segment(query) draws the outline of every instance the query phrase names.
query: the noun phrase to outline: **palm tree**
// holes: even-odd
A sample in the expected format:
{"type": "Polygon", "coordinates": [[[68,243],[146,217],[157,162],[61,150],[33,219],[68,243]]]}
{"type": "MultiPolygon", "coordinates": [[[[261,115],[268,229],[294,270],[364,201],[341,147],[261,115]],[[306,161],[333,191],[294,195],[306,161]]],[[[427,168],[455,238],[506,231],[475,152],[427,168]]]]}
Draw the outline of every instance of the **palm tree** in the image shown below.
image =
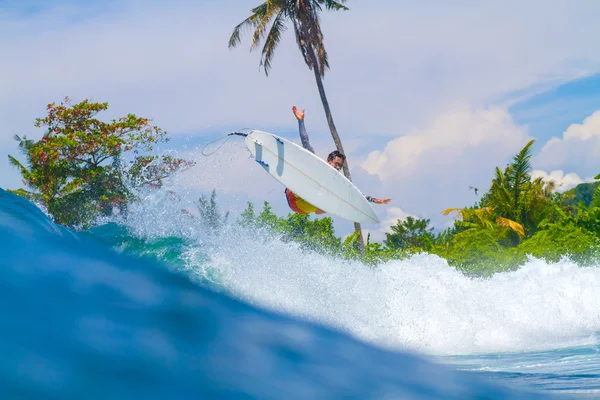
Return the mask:
{"type": "MultiPolygon", "coordinates": [[[[317,85],[332,137],[338,151],[345,154],[342,143],[334,123],[322,80],[329,65],[327,55],[323,41],[323,36],[320,25],[319,14],[323,9],[323,5],[328,10],[349,10],[343,3],[347,0],[268,0],[251,10],[252,15],[236,26],[229,40],[229,47],[233,48],[241,42],[240,35],[243,29],[247,28],[254,29],[252,39],[251,50],[258,47],[262,39],[265,39],[260,62],[267,76],[272,66],[272,60],[283,33],[287,29],[285,23],[290,21],[293,26],[297,43],[306,64],[314,73],[317,85]],[[270,24],[270,29],[266,30],[270,24]]],[[[351,181],[351,175],[346,161],[343,166],[344,175],[351,181]]],[[[359,247],[364,250],[364,240],[361,233],[359,239],[359,247]]],[[[354,222],[355,231],[361,232],[361,224],[354,222]]]]}
{"type": "Polygon", "coordinates": [[[433,244],[434,237],[433,234],[433,228],[429,227],[430,221],[429,219],[420,219],[409,216],[404,220],[397,219],[396,224],[390,227],[391,233],[386,233],[386,237],[385,244],[391,248],[399,248],[404,249],[412,247],[419,247],[428,250],[433,244]]]}
{"type": "Polygon", "coordinates": [[[441,212],[445,215],[455,212],[463,221],[457,225],[469,229],[476,228],[480,229],[485,228],[496,229],[496,227],[507,228],[516,233],[520,239],[536,231],[544,220],[548,221],[566,215],[552,199],[552,193],[556,186],[555,182],[546,182],[541,177],[532,179],[530,162],[532,155],[531,148],[535,140],[530,140],[522,150],[513,157],[513,161],[502,171],[496,166],[495,175],[490,189],[483,197],[480,203],[480,208],[451,208],[441,212]]]}
{"type": "Polygon", "coordinates": [[[482,203],[494,209],[495,214],[514,221],[524,226],[525,230],[531,232],[537,230],[540,222],[554,212],[560,212],[551,200],[552,193],[556,186],[555,182],[546,182],[541,178],[532,179],[530,162],[532,155],[531,148],[535,140],[530,140],[521,151],[514,156],[512,163],[507,166],[504,172],[496,167],[495,176],[490,189],[482,203]]]}
{"type": "Polygon", "coordinates": [[[503,172],[496,166],[495,174],[489,194],[488,201],[499,214],[519,222],[523,221],[525,211],[523,198],[527,193],[531,179],[530,172],[531,169],[530,160],[532,156],[531,150],[534,140],[530,140],[521,151],[514,156],[512,163],[508,165],[504,172],[503,172]]]}

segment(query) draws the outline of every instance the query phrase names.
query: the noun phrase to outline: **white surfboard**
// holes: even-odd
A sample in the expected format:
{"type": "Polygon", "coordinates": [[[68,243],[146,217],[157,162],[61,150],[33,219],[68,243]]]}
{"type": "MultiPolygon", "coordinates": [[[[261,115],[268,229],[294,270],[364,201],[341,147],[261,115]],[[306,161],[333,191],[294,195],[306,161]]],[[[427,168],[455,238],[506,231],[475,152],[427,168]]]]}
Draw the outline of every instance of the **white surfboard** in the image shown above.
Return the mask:
{"type": "Polygon", "coordinates": [[[316,155],[296,144],[278,136],[258,130],[251,130],[245,140],[248,148],[257,162],[272,176],[290,190],[308,202],[326,212],[351,221],[369,224],[377,224],[379,221],[371,205],[360,191],[345,176],[316,155]]]}

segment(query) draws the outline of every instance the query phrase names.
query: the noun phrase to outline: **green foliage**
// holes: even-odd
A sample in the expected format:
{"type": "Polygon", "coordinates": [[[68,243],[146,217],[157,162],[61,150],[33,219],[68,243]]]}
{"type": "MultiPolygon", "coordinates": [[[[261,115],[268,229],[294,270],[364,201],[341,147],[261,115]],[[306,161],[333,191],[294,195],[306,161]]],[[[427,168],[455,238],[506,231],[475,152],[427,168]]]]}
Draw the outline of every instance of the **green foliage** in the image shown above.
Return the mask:
{"type": "Polygon", "coordinates": [[[259,215],[256,220],[257,226],[270,228],[274,229],[278,228],[281,222],[277,215],[272,212],[272,208],[266,200],[264,203],[263,210],[259,215]]]}
{"type": "Polygon", "coordinates": [[[521,263],[525,261],[525,257],[520,257],[510,248],[501,244],[505,237],[497,231],[491,230],[467,230],[456,235],[452,240],[449,247],[440,247],[433,249],[433,253],[445,258],[449,264],[455,266],[467,274],[483,276],[488,276],[496,272],[514,269],[521,263]]]}
{"type": "Polygon", "coordinates": [[[513,159],[512,163],[507,166],[503,173],[497,166],[490,190],[483,196],[481,204],[485,208],[490,208],[497,222],[512,227],[517,227],[517,223],[522,227],[518,237],[513,240],[513,244],[517,244],[520,237],[529,236],[537,231],[541,222],[547,220],[556,221],[560,214],[552,200],[552,192],[556,185],[551,182],[544,182],[542,178],[532,179],[530,161],[532,156],[531,149],[534,142],[532,139],[513,159]]]}
{"type": "Polygon", "coordinates": [[[194,163],[169,156],[150,155],[157,143],[168,141],[166,132],[150,123],[148,119],[131,114],[110,122],[104,122],[94,117],[99,113],[108,109],[108,103],[94,103],[87,100],[72,105],[67,97],[64,102],[58,105],[54,103],[47,105],[47,117],[36,119],[35,126],[47,128],[41,140],[35,141],[15,135],[20,151],[26,156],[28,166],[24,166],[16,158],[9,156],[10,163],[19,169],[26,185],[36,194],[36,198],[45,206],[56,222],[66,226],[87,228],[91,226],[98,215],[110,215],[115,207],[125,213],[127,204],[136,198],[129,187],[143,186],[160,187],[164,179],[194,163]],[[126,166],[122,164],[125,154],[132,158],[126,166]]]}
{"type": "Polygon", "coordinates": [[[335,238],[331,219],[312,220],[306,215],[292,214],[285,218],[276,216],[267,202],[262,212],[256,217],[251,202],[242,216],[243,225],[269,228],[280,233],[285,240],[296,241],[305,247],[350,260],[359,260],[372,266],[393,259],[402,259],[423,251],[445,258],[449,264],[469,275],[476,276],[489,276],[495,273],[517,269],[532,256],[554,262],[564,255],[583,265],[595,261],[600,235],[600,189],[594,192],[588,206],[580,201],[577,213],[570,212],[564,201],[572,196],[553,192],[554,184],[530,177],[531,141],[518,153],[504,171],[496,167],[496,173],[490,189],[476,206],[443,210],[443,214],[456,213],[459,218],[452,227],[435,235],[429,226],[430,220],[410,217],[403,221],[398,220],[386,235],[385,245],[372,242],[368,236],[364,254],[359,249],[357,231],[342,240],[335,238]]]}
{"type": "Polygon", "coordinates": [[[434,244],[434,239],[433,228],[429,227],[430,219],[419,219],[409,216],[404,221],[398,220],[396,224],[390,227],[392,233],[386,233],[386,238],[385,245],[392,249],[401,249],[405,250],[409,248],[420,248],[424,250],[431,250],[434,244]]]}
{"type": "Polygon", "coordinates": [[[591,205],[594,194],[600,185],[600,182],[593,182],[591,183],[582,183],[571,189],[563,193],[564,198],[563,200],[563,204],[568,207],[572,207],[576,209],[581,201],[586,207],[591,205]]]}
{"type": "Polygon", "coordinates": [[[586,263],[595,255],[598,239],[593,234],[586,230],[571,223],[563,224],[550,224],[519,245],[517,249],[518,254],[523,255],[531,255],[537,258],[541,258],[551,262],[559,261],[561,257],[568,256],[571,260],[582,263],[586,263]]]}
{"type": "Polygon", "coordinates": [[[241,213],[240,218],[238,221],[239,224],[245,227],[251,227],[255,225],[256,223],[256,217],[254,209],[254,206],[252,202],[248,202],[247,204],[247,208],[241,213]]]}
{"type": "Polygon", "coordinates": [[[575,225],[584,229],[594,234],[598,237],[600,237],[600,207],[587,207],[582,203],[580,203],[576,216],[571,219],[575,225]]]}
{"type": "Polygon", "coordinates": [[[41,202],[41,197],[39,194],[28,191],[22,188],[15,190],[7,189],[7,191],[16,195],[23,197],[28,200],[32,202],[41,202]]]}
{"type": "MultiPolygon", "coordinates": [[[[600,238],[600,184],[597,182],[590,184],[581,184],[570,191],[566,192],[560,197],[559,201],[562,207],[567,210],[564,220],[571,222],[577,226],[582,228],[600,238]],[[577,200],[576,206],[573,205],[575,200],[577,200]]],[[[600,175],[594,178],[596,179],[600,178],[600,175]]]]}
{"type": "Polygon", "coordinates": [[[348,260],[359,260],[366,264],[374,266],[393,259],[403,259],[408,257],[412,254],[420,252],[421,248],[409,248],[403,249],[386,246],[376,242],[371,242],[369,233],[367,239],[364,252],[361,252],[359,245],[358,238],[359,232],[354,232],[345,239],[337,254],[348,260]]]}
{"type": "Polygon", "coordinates": [[[309,215],[297,214],[290,214],[286,217],[279,217],[272,212],[272,208],[269,203],[265,201],[263,211],[253,219],[254,214],[254,208],[252,203],[248,203],[248,207],[243,213],[240,221],[243,225],[258,228],[267,229],[279,234],[282,239],[286,241],[293,241],[297,242],[304,248],[322,252],[330,252],[335,249],[339,249],[341,245],[340,239],[336,238],[333,227],[333,222],[331,218],[324,218],[316,220],[312,220],[309,215]]]}
{"type": "Polygon", "coordinates": [[[392,259],[398,259],[406,257],[417,251],[413,249],[397,249],[383,246],[382,244],[370,241],[370,235],[368,235],[364,253],[360,249],[358,239],[359,232],[355,232],[347,237],[344,241],[335,236],[332,219],[328,217],[313,220],[310,215],[292,213],[285,217],[278,217],[273,211],[269,203],[265,201],[262,212],[256,216],[253,204],[249,202],[247,208],[242,213],[238,221],[240,225],[253,229],[265,229],[278,235],[282,240],[295,242],[305,249],[339,257],[349,260],[358,260],[373,265],[392,259]]]}
{"type": "Polygon", "coordinates": [[[319,219],[312,220],[309,215],[301,214],[289,214],[287,218],[279,221],[278,230],[282,233],[285,240],[293,240],[298,242],[306,248],[318,251],[323,251],[326,249],[336,249],[340,247],[340,240],[335,237],[332,219],[328,217],[319,219]]]}

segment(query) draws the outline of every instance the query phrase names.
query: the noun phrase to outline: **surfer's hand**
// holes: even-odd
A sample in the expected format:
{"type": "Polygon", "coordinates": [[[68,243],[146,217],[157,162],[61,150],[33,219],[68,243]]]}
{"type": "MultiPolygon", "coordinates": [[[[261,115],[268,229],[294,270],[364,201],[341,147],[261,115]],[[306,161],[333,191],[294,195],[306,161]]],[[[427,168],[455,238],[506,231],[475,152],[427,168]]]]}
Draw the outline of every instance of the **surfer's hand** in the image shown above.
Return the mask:
{"type": "Polygon", "coordinates": [[[388,204],[391,200],[391,198],[381,199],[373,198],[373,202],[377,204],[388,204]]]}
{"type": "Polygon", "coordinates": [[[292,109],[293,112],[298,121],[302,121],[304,120],[304,116],[305,110],[299,111],[296,106],[293,106],[292,109]]]}

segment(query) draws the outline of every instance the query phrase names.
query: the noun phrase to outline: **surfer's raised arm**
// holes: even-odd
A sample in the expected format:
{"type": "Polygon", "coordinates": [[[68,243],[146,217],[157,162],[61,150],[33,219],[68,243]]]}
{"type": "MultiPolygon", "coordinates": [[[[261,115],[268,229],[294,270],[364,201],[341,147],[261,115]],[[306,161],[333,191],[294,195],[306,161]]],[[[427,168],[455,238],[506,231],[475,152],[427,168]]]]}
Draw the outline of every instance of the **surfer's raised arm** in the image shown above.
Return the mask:
{"type": "Polygon", "coordinates": [[[304,148],[308,150],[314,154],[315,152],[311,145],[310,146],[308,135],[304,123],[304,109],[300,112],[295,105],[294,107],[293,105],[292,110],[295,116],[298,121],[299,127],[299,132],[302,144],[304,148]]]}
{"type": "MultiPolygon", "coordinates": [[[[304,123],[304,118],[305,110],[300,111],[296,106],[292,106],[292,110],[299,124],[299,132],[303,147],[315,154],[314,150],[310,144],[307,132],[306,131],[304,123]]],[[[346,158],[344,154],[336,150],[328,154],[327,163],[329,164],[337,170],[341,171],[346,158]]],[[[370,202],[377,204],[388,204],[391,200],[390,198],[380,199],[363,194],[364,197],[370,202]]],[[[291,205],[290,199],[288,195],[288,201],[291,205]]],[[[323,211],[317,213],[319,214],[324,213],[323,211]]],[[[289,194],[293,194],[290,190],[289,194]]],[[[315,207],[311,205],[311,207],[317,208],[315,207]]]]}

